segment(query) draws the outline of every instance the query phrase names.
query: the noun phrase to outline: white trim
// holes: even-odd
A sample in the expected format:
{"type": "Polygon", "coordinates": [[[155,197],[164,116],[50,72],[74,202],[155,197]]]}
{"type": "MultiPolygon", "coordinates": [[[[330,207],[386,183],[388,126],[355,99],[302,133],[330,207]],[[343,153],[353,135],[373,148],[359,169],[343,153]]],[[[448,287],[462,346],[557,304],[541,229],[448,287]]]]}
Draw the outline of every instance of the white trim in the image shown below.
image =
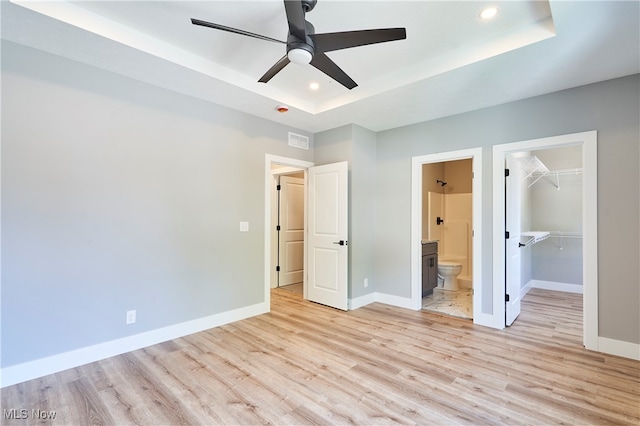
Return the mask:
{"type": "Polygon", "coordinates": [[[493,146],[493,286],[494,320],[504,329],[504,305],[505,259],[504,236],[504,170],[505,156],[509,153],[575,145],[582,145],[583,189],[583,207],[583,281],[584,301],[583,306],[584,344],[587,349],[597,350],[598,344],[598,282],[597,231],[597,131],[585,132],[497,145],[493,146]]]}
{"type": "Polygon", "coordinates": [[[555,282],[539,280],[531,280],[528,284],[531,288],[535,288],[572,293],[583,294],[583,286],[578,284],[574,284],[555,282]]]}
{"type": "Polygon", "coordinates": [[[483,291],[482,270],[482,147],[463,150],[418,156],[412,157],[411,230],[411,309],[418,310],[422,308],[421,259],[422,212],[422,164],[452,161],[464,159],[472,159],[473,181],[472,185],[473,225],[473,251],[472,286],[474,290],[473,301],[473,315],[475,324],[494,327],[493,318],[482,313],[482,297],[483,291]]]}
{"type": "MultiPolygon", "coordinates": [[[[264,211],[265,223],[264,228],[265,228],[264,251],[265,255],[264,272],[264,299],[267,306],[267,311],[270,311],[270,294],[272,278],[272,267],[271,263],[272,243],[272,235],[271,231],[272,225],[272,190],[273,180],[272,165],[277,164],[289,167],[288,172],[295,170],[303,170],[305,173],[305,188],[307,185],[307,174],[306,169],[314,166],[314,163],[302,160],[278,156],[270,154],[265,154],[265,206],[264,211]]],[[[303,279],[304,296],[306,299],[306,273],[303,279]]],[[[306,223],[307,201],[305,195],[305,223],[304,228],[307,228],[306,223]]],[[[304,266],[304,270],[307,271],[306,258],[306,245],[305,243],[304,266]]]]}
{"type": "Polygon", "coordinates": [[[414,301],[410,298],[403,297],[381,293],[375,293],[376,302],[377,302],[397,307],[415,310],[414,305],[414,301]]]}
{"type": "Polygon", "coordinates": [[[348,310],[352,310],[357,309],[378,301],[377,297],[377,293],[370,293],[363,296],[353,299],[348,299],[348,310]]]}
{"type": "Polygon", "coordinates": [[[69,369],[167,341],[265,313],[269,311],[269,306],[265,302],[197,319],[138,334],[39,359],[3,368],[0,371],[0,377],[1,387],[5,387],[69,369]]]}
{"type": "Polygon", "coordinates": [[[621,341],[603,337],[598,337],[598,343],[596,351],[640,361],[640,344],[621,341]]]}

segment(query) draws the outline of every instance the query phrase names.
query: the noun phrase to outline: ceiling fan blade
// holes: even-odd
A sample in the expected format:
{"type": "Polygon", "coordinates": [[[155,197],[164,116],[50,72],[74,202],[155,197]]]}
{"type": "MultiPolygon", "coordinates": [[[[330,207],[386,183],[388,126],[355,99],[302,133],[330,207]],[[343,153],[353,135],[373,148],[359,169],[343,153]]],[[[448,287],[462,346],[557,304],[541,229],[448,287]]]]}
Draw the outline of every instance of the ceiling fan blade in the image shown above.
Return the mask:
{"type": "Polygon", "coordinates": [[[386,29],[378,29],[338,32],[309,35],[315,45],[316,51],[326,52],[365,45],[392,41],[406,39],[406,28],[388,28],[386,29]]]}
{"type": "Polygon", "coordinates": [[[327,56],[322,52],[316,52],[310,64],[330,77],[338,82],[350,90],[358,85],[337,65],[327,56]]]}
{"type": "Polygon", "coordinates": [[[258,81],[259,82],[266,83],[285,67],[290,61],[286,54],[264,74],[258,81]]]}
{"type": "Polygon", "coordinates": [[[285,10],[289,27],[289,33],[304,42],[306,38],[306,32],[305,15],[302,3],[300,0],[284,0],[285,10]]]}
{"type": "Polygon", "coordinates": [[[247,36],[260,39],[279,43],[286,44],[286,42],[265,36],[234,28],[192,18],[191,20],[192,24],[211,28],[225,31],[233,33],[247,36]]]}

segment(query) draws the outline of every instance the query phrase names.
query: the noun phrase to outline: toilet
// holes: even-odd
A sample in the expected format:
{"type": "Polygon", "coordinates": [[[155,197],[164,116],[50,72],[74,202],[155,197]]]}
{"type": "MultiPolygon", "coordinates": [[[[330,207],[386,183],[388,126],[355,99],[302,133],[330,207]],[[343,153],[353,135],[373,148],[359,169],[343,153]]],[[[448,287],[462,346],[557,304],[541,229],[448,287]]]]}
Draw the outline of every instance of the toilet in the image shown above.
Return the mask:
{"type": "Polygon", "coordinates": [[[462,270],[462,264],[457,262],[445,261],[438,261],[438,274],[444,278],[444,281],[442,289],[445,290],[457,290],[459,289],[457,277],[462,270]]]}

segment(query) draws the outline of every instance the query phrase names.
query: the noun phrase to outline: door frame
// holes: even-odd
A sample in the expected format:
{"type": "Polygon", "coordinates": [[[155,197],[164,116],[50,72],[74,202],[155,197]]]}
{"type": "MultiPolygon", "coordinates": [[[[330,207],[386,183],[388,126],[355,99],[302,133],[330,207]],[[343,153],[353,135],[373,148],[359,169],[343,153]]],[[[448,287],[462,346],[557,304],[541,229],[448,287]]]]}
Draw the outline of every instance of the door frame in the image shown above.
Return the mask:
{"type": "MultiPolygon", "coordinates": [[[[272,267],[272,250],[273,246],[272,241],[272,203],[274,175],[272,172],[272,165],[279,165],[289,167],[293,170],[299,170],[304,171],[305,189],[308,181],[307,174],[307,169],[314,166],[313,162],[274,155],[269,154],[265,154],[265,205],[264,212],[265,218],[264,227],[265,231],[264,240],[264,251],[265,255],[264,272],[264,298],[268,311],[270,311],[270,295],[272,278],[275,272],[272,267]]],[[[306,296],[306,284],[307,286],[306,273],[303,277],[304,298],[306,296]]],[[[306,246],[305,244],[304,255],[304,269],[307,270],[307,263],[306,246]]],[[[305,234],[306,232],[306,223],[307,201],[305,195],[305,234]]]]}
{"type": "Polygon", "coordinates": [[[472,228],[472,242],[473,258],[472,277],[473,299],[473,323],[488,326],[493,317],[482,312],[482,226],[482,148],[467,149],[412,157],[412,183],[411,236],[411,305],[413,309],[418,310],[422,309],[421,256],[422,222],[422,165],[426,164],[471,159],[473,176],[472,189],[472,207],[473,211],[472,228]]]}
{"type": "Polygon", "coordinates": [[[505,228],[504,197],[505,185],[504,167],[506,155],[517,152],[576,145],[582,145],[582,156],[583,180],[582,184],[583,244],[583,334],[584,346],[588,349],[598,351],[598,292],[597,217],[597,131],[590,131],[497,145],[493,145],[493,307],[496,328],[505,328],[504,308],[505,257],[504,236],[505,228]]]}

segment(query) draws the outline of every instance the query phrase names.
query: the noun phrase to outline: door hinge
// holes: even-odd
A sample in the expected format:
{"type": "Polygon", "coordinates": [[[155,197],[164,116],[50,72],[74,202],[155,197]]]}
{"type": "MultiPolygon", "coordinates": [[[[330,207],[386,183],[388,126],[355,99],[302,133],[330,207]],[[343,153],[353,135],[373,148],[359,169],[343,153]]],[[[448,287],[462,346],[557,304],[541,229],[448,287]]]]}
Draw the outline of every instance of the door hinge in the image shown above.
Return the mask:
{"type": "Polygon", "coordinates": [[[511,174],[510,173],[509,169],[505,169],[505,177],[507,177],[511,174]]]}
{"type": "Polygon", "coordinates": [[[510,234],[509,231],[506,231],[505,234],[505,239],[509,239],[510,238],[510,234]]]}
{"type": "Polygon", "coordinates": [[[280,272],[280,266],[276,266],[276,272],[280,272]]]}
{"type": "Polygon", "coordinates": [[[505,301],[508,302],[510,301],[510,297],[509,294],[505,294],[505,301]]]}
{"type": "Polygon", "coordinates": [[[281,190],[281,186],[279,183],[276,187],[276,190],[279,191],[281,190]]]}
{"type": "Polygon", "coordinates": [[[277,231],[280,231],[281,230],[281,226],[279,225],[277,225],[276,228],[277,231]]]}

